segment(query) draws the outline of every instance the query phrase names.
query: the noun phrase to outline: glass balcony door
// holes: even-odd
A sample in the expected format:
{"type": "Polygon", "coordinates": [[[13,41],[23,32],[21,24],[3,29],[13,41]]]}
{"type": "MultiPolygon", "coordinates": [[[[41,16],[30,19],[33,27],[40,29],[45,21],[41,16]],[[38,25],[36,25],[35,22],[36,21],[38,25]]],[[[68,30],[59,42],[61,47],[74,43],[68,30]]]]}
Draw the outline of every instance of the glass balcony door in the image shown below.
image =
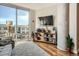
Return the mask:
{"type": "Polygon", "coordinates": [[[12,8],[0,5],[0,33],[1,37],[11,37],[15,38],[15,32],[16,20],[16,9],[14,8],[12,8]]]}
{"type": "Polygon", "coordinates": [[[17,9],[17,39],[21,39],[21,40],[25,39],[29,39],[29,12],[25,10],[19,9],[17,9]]]}
{"type": "Polygon", "coordinates": [[[29,11],[20,9],[13,8],[0,5],[0,37],[12,37],[14,39],[18,39],[16,40],[21,39],[28,39],[29,37],[29,11]]]}

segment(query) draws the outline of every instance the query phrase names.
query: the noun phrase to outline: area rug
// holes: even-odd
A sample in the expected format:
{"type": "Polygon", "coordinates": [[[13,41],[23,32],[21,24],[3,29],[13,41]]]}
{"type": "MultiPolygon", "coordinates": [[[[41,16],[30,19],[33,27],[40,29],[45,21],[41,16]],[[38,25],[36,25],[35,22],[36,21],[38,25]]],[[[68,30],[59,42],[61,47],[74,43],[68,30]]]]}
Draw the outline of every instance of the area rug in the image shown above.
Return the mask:
{"type": "Polygon", "coordinates": [[[19,41],[15,43],[15,47],[12,52],[12,56],[49,56],[49,54],[48,54],[42,49],[33,42],[32,41],[28,41],[22,40],[24,41],[19,41]]]}

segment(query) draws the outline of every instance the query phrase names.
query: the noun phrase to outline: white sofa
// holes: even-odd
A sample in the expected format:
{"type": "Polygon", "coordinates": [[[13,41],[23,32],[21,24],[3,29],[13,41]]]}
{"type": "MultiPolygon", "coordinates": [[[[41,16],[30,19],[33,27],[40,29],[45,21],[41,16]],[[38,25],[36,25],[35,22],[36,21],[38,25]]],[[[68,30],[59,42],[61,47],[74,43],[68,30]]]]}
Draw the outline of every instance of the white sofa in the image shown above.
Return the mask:
{"type": "Polygon", "coordinates": [[[0,56],[11,56],[12,50],[12,45],[10,44],[8,44],[4,46],[0,46],[0,56]]]}

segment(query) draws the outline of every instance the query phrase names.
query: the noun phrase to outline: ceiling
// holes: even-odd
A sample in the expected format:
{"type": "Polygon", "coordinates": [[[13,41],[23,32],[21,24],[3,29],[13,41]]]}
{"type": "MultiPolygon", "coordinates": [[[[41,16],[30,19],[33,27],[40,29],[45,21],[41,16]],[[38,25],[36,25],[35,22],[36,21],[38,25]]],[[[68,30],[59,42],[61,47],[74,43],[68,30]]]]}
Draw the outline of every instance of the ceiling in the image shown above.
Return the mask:
{"type": "Polygon", "coordinates": [[[53,6],[51,7],[55,6],[54,7],[58,4],[54,3],[14,3],[14,5],[15,5],[27,8],[31,9],[36,10],[48,7],[53,6]]]}

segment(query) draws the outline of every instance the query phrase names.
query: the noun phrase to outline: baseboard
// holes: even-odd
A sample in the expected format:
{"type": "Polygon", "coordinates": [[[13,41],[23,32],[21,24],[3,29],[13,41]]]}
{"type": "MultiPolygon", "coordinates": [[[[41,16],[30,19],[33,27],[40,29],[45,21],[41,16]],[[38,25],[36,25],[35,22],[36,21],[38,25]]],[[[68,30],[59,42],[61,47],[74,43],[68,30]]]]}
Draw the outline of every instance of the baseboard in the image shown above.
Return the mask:
{"type": "Polygon", "coordinates": [[[78,51],[74,49],[73,52],[74,54],[78,54],[78,51]]]}
{"type": "Polygon", "coordinates": [[[63,49],[58,46],[57,47],[57,48],[63,51],[68,51],[65,49],[63,49]]]}
{"type": "MultiPolygon", "coordinates": [[[[74,54],[78,54],[79,50],[78,48],[78,51],[74,49],[73,52],[74,54]]],[[[63,51],[67,51],[67,50],[60,48],[62,47],[57,46],[57,48],[63,51]]]]}

